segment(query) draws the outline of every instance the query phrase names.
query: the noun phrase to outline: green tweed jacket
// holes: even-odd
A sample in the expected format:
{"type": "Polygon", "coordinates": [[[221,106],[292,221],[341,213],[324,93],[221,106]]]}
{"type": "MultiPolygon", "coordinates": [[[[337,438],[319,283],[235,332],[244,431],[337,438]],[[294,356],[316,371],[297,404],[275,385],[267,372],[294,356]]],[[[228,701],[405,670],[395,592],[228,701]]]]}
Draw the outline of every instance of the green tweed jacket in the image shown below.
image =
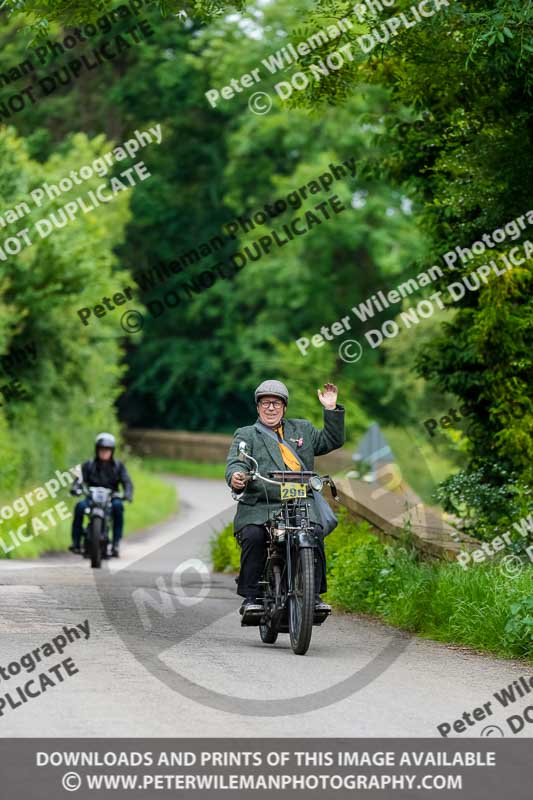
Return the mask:
{"type": "MultiPolygon", "coordinates": [[[[344,425],[344,406],[337,405],[334,410],[324,409],[324,427],[320,430],[315,428],[309,421],[302,419],[282,419],[284,438],[296,452],[308,470],[314,470],[314,457],[326,454],[341,447],[345,442],[344,425]]],[[[238,445],[243,440],[247,446],[247,452],[257,460],[260,472],[267,477],[269,471],[286,469],[276,440],[251,425],[236,429],[228,455],[225,476],[229,486],[234,472],[248,472],[250,464],[239,459],[238,445]]],[[[280,509],[280,489],[258,479],[248,483],[245,491],[239,502],[234,522],[234,530],[237,531],[249,524],[264,524],[272,514],[280,509]]],[[[310,518],[317,523],[319,519],[314,500],[311,500],[310,518]]]]}

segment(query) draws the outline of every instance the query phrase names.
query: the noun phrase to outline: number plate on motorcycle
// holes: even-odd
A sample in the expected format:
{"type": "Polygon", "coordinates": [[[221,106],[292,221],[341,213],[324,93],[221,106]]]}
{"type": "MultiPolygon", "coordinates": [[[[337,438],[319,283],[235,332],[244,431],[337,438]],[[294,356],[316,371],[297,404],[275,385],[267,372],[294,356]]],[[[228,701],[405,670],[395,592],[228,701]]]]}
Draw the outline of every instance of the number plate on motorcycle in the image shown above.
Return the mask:
{"type": "Polygon", "coordinates": [[[307,496],[306,488],[306,484],[298,483],[288,482],[286,483],[281,483],[280,486],[281,495],[281,499],[285,499],[304,498],[307,496]]]}

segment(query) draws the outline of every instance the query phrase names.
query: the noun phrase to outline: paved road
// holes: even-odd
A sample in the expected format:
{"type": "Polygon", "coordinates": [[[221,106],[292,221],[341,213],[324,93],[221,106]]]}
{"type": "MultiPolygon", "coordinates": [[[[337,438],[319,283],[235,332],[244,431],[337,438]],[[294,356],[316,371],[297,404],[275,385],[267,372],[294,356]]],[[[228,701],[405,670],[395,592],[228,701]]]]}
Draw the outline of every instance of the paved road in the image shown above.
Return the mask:
{"type": "MultiPolygon", "coordinates": [[[[16,709],[6,708],[0,720],[0,736],[323,736],[437,736],[436,726],[492,700],[493,715],[474,724],[464,735],[479,735],[487,724],[499,725],[510,736],[505,719],[533,701],[527,697],[504,710],[491,695],[521,676],[531,674],[526,665],[491,658],[402,635],[378,623],[346,615],[334,615],[323,628],[315,628],[309,653],[304,657],[293,656],[285,635],[272,647],[260,643],[257,629],[241,627],[232,575],[205,576],[201,562],[209,562],[209,537],[230,519],[234,510],[223,482],[182,478],[175,480],[182,501],[179,517],[148,532],[134,535],[123,544],[123,558],[101,571],[91,570],[87,562],[68,554],[30,562],[0,561],[0,665],[5,665],[60,634],[63,626],[89,621],[91,638],[70,643],[61,658],[73,657],[79,672],[16,709]],[[196,558],[196,571],[188,568],[178,580],[171,578],[177,564],[189,565],[196,558]]],[[[2,694],[26,681],[26,674],[0,683],[2,694]]],[[[48,658],[33,675],[59,661],[56,656],[48,658]]],[[[533,726],[527,723],[522,735],[529,736],[533,726]]]]}

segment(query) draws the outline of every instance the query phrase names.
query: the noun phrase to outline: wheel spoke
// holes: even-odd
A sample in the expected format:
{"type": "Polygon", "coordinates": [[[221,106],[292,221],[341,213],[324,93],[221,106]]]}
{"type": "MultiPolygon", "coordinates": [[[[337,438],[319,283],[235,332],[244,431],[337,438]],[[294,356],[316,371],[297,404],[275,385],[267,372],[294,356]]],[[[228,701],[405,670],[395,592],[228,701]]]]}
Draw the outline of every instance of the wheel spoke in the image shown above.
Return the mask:
{"type": "Polygon", "coordinates": [[[295,653],[301,655],[305,654],[309,646],[312,631],[314,599],[314,565],[311,551],[307,549],[297,549],[293,556],[294,571],[293,590],[290,600],[290,626],[291,644],[295,653]]]}

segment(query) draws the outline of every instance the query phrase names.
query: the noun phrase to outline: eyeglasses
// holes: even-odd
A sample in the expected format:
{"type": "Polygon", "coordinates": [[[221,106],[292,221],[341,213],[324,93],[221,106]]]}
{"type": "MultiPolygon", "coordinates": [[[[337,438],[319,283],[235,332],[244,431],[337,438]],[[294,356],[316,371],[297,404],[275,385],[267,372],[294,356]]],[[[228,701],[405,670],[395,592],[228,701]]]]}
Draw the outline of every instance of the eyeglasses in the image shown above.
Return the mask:
{"type": "Polygon", "coordinates": [[[264,409],[268,409],[271,405],[275,410],[279,410],[283,405],[282,401],[270,401],[262,400],[258,404],[264,409]]]}

